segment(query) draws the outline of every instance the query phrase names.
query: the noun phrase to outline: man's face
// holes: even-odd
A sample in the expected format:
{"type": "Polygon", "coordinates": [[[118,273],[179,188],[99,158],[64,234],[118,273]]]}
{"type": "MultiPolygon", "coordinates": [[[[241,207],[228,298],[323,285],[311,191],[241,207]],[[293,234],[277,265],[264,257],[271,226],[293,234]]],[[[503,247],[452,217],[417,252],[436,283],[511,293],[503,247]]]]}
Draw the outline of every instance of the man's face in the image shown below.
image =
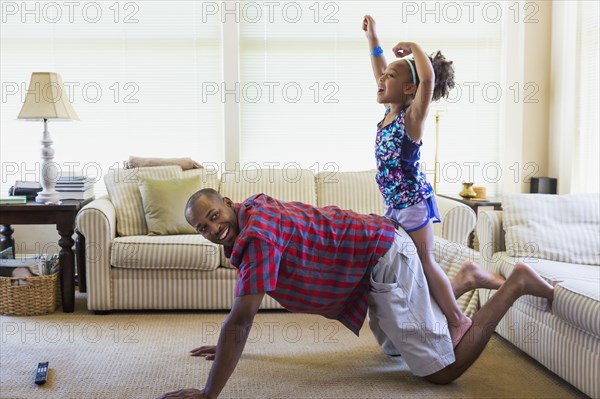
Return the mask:
{"type": "Polygon", "coordinates": [[[221,198],[204,195],[197,200],[192,207],[186,214],[187,221],[202,235],[208,240],[214,243],[230,247],[233,246],[235,240],[239,232],[239,228],[237,216],[234,211],[232,201],[228,198],[221,198]]]}

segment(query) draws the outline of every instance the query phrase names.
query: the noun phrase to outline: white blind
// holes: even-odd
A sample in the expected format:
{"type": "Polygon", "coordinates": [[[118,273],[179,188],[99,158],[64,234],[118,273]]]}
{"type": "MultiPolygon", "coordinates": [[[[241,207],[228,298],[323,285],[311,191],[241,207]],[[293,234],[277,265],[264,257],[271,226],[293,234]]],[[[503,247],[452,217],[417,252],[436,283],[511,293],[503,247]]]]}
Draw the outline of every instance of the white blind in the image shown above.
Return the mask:
{"type": "MultiPolygon", "coordinates": [[[[241,162],[276,162],[282,164],[293,162],[315,169],[359,170],[375,168],[373,148],[377,122],[383,117],[384,107],[376,102],[376,87],[371,69],[367,41],[361,27],[363,15],[371,14],[377,22],[377,31],[388,62],[395,60],[390,49],[401,40],[418,42],[429,54],[439,49],[455,63],[456,79],[459,89],[455,90],[450,101],[444,101],[437,105],[449,109],[441,118],[439,156],[442,172],[437,192],[458,193],[462,182],[469,180],[468,171],[476,172],[470,179],[481,185],[486,185],[491,196],[495,193],[496,181],[485,182],[482,173],[485,165],[498,162],[499,108],[498,87],[504,96],[510,93],[509,88],[502,86],[500,77],[501,23],[494,20],[494,10],[489,7],[482,13],[486,3],[482,3],[468,16],[469,9],[463,7],[456,13],[441,2],[428,4],[429,15],[422,3],[411,3],[419,10],[409,9],[404,2],[379,1],[361,2],[346,1],[330,2],[282,2],[267,16],[268,9],[262,8],[261,18],[257,18],[255,3],[246,1],[241,3],[241,12],[245,5],[247,14],[240,19],[240,62],[242,95],[241,100],[241,162]]],[[[423,143],[422,158],[428,170],[433,170],[435,135],[434,111],[431,111],[423,143]]],[[[429,180],[433,181],[433,173],[428,173],[429,180]]]]}
{"type": "Polygon", "coordinates": [[[600,174],[599,151],[600,147],[599,110],[600,106],[599,99],[599,55],[600,51],[599,44],[599,2],[584,1],[579,2],[577,31],[577,50],[578,58],[577,62],[578,68],[576,99],[578,105],[576,109],[578,120],[575,124],[575,140],[576,146],[575,150],[572,187],[572,192],[600,192],[600,174]]]}
{"type": "Polygon", "coordinates": [[[81,121],[64,123],[49,122],[49,130],[54,141],[55,161],[64,168],[83,169],[90,177],[97,177],[96,195],[105,191],[101,177],[111,166],[120,165],[130,155],[161,157],[189,156],[200,162],[223,162],[222,103],[217,96],[203,96],[204,83],[222,81],[221,27],[219,20],[205,18],[202,2],[189,1],[150,2],[76,2],[75,8],[69,9],[66,2],[10,2],[12,8],[3,7],[0,58],[2,88],[1,131],[2,193],[17,180],[35,180],[38,175],[35,171],[40,159],[40,143],[43,127],[41,122],[25,122],[16,119],[23,102],[32,72],[49,71],[60,73],[69,92],[70,100],[81,121]]]}

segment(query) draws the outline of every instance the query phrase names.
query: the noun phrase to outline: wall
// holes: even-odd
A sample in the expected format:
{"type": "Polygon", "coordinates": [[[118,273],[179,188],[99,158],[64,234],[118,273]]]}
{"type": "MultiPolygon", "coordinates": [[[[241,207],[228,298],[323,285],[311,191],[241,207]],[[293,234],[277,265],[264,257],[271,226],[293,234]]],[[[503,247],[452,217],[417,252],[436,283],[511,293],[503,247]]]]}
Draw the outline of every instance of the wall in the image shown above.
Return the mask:
{"type": "Polygon", "coordinates": [[[17,253],[23,254],[58,253],[60,249],[58,245],[58,241],[60,237],[54,225],[13,225],[14,232],[13,236],[15,243],[17,253]]]}
{"type": "MultiPolygon", "coordinates": [[[[529,86],[533,88],[539,87],[539,91],[533,96],[536,103],[523,102],[523,108],[524,114],[522,136],[522,156],[523,162],[534,162],[537,168],[536,176],[548,176],[549,156],[548,158],[549,138],[550,71],[551,54],[552,2],[545,1],[537,3],[540,11],[535,15],[540,22],[525,25],[525,61],[524,82],[532,82],[537,86],[529,86]]],[[[529,184],[521,178],[521,192],[529,192],[529,184]]],[[[530,90],[524,90],[524,93],[534,93],[530,90]]]]}
{"type": "Polygon", "coordinates": [[[505,83],[513,89],[507,91],[502,105],[505,117],[503,124],[500,146],[503,177],[502,193],[529,192],[529,177],[548,176],[549,166],[549,126],[550,86],[552,2],[535,2],[537,8],[533,18],[538,22],[516,24],[509,20],[505,21],[505,49],[503,58],[506,60],[505,83]]]}

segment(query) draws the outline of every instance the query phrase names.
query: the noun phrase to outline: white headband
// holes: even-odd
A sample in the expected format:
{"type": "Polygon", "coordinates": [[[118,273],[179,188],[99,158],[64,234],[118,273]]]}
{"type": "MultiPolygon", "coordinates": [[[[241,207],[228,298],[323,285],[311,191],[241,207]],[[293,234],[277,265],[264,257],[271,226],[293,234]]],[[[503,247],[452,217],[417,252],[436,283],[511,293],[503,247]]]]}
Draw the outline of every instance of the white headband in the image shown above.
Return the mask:
{"type": "Polygon", "coordinates": [[[416,84],[416,75],[415,70],[413,65],[408,58],[404,58],[404,59],[408,64],[410,68],[412,76],[412,83],[415,84],[416,84]]]}

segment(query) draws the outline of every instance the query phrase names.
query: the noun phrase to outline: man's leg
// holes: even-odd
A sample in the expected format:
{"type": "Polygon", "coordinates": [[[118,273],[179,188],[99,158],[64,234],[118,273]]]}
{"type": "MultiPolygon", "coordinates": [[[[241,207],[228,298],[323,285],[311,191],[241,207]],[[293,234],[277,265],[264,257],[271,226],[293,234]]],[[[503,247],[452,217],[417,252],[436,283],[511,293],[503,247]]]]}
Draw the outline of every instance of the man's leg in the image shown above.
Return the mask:
{"type": "Polygon", "coordinates": [[[463,339],[455,349],[456,361],[438,372],[425,377],[428,381],[438,384],[445,384],[449,383],[464,373],[478,357],[484,349],[496,327],[507,311],[518,298],[524,295],[532,295],[547,298],[551,304],[553,297],[553,288],[534,271],[523,263],[517,263],[512,273],[506,281],[491,298],[473,317],[473,324],[463,339]]]}
{"type": "Polygon", "coordinates": [[[498,274],[489,272],[476,263],[470,261],[466,261],[451,282],[452,289],[454,294],[457,299],[467,292],[477,288],[498,289],[506,280],[498,274]]]}

